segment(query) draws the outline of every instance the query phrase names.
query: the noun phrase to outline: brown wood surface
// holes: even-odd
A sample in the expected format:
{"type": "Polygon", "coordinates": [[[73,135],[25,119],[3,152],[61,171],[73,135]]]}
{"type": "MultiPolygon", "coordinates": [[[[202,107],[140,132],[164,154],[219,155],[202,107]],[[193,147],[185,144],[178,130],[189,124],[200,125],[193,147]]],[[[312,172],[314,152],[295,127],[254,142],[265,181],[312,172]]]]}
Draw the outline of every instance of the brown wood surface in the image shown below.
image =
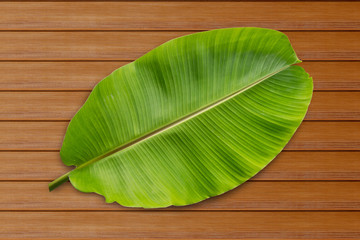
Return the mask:
{"type": "Polygon", "coordinates": [[[143,237],[154,238],[181,238],[185,239],[192,238],[271,238],[285,238],[326,239],[330,238],[341,239],[353,239],[360,238],[359,227],[360,212],[230,212],[192,212],[182,211],[178,212],[158,211],[138,212],[131,212],[6,212],[0,213],[0,224],[3,228],[0,236],[5,237],[53,238],[57,235],[61,238],[139,238],[143,237]]]}
{"type": "MultiPolygon", "coordinates": [[[[171,39],[193,33],[193,31],[131,31],[109,32],[88,31],[84,32],[66,32],[6,32],[0,32],[0,60],[98,60],[133,60],[141,56],[155,47],[171,39]]],[[[322,32],[304,31],[284,31],[291,41],[294,48],[300,59],[305,60],[360,60],[360,44],[358,40],[360,37],[360,32],[336,32],[326,31],[322,32]]]]}
{"type": "Polygon", "coordinates": [[[0,2],[0,233],[0,239],[198,239],[360,239],[360,2],[328,1],[180,1],[111,1],[97,2],[40,0],[32,1],[0,2]],[[216,28],[245,26],[264,27],[281,30],[288,36],[298,55],[304,62],[299,64],[314,78],[314,95],[306,118],[288,145],[266,168],[245,184],[223,195],[186,207],[175,207],[159,210],[146,210],[125,208],[115,204],[106,204],[102,196],[77,192],[69,182],[49,194],[47,187],[48,182],[71,169],[60,162],[59,151],[68,122],[86,99],[94,85],[117,68],[130,62],[167,40],[195,32],[216,28]]]}
{"type": "Polygon", "coordinates": [[[79,2],[73,3],[55,2],[41,3],[35,2],[26,4],[20,3],[0,3],[2,19],[0,29],[13,30],[124,30],[132,29],[143,30],[203,30],[215,28],[234,27],[242,26],[247,27],[260,27],[280,29],[321,30],[360,30],[360,17],[357,11],[360,7],[360,3],[354,2],[330,2],[326,3],[316,2],[237,2],[163,2],[159,3],[151,2],[109,2],[105,4],[101,2],[79,2]]]}

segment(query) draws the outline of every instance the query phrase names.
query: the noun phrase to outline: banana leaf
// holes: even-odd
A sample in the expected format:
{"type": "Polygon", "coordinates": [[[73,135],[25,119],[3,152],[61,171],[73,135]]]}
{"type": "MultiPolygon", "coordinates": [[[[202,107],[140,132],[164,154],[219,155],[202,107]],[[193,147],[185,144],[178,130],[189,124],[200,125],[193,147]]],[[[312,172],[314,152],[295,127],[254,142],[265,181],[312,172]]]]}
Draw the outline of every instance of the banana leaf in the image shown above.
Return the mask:
{"type": "Polygon", "coordinates": [[[93,192],[103,195],[108,203],[115,202],[128,207],[158,208],[172,205],[181,206],[196,203],[208,198],[224,193],[240,185],[252,177],[273,160],[283,149],[303,120],[312,96],[312,80],[302,67],[292,65],[301,62],[296,55],[286,35],[275,30],[256,28],[228,28],[192,34],[169,41],[154,49],[131,63],[116,70],[96,85],[85,103],[69,123],[60,153],[63,164],[77,167],[49,184],[50,191],[69,180],[76,189],[83,192],[93,192]]]}

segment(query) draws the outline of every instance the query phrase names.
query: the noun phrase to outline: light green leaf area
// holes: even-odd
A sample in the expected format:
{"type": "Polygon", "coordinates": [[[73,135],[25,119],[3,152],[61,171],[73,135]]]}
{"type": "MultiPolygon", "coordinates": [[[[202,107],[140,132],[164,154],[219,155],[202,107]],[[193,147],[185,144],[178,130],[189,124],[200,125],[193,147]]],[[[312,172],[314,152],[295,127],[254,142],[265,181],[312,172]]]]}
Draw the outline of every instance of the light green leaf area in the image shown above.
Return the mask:
{"type": "Polygon", "coordinates": [[[253,176],[266,166],[284,147],[297,129],[304,117],[311,99],[313,86],[311,77],[300,67],[291,65],[300,62],[285,34],[273,30],[256,28],[233,28],[215,30],[193,34],[175,39],[165,43],[131,63],[118,69],[99,83],[93,90],[86,102],[69,124],[60,154],[65,165],[74,165],[78,167],[49,185],[51,190],[68,178],[75,188],[83,192],[93,192],[103,195],[107,202],[117,202],[122,205],[132,207],[156,208],[174,205],[179,206],[192,204],[233,189],[253,176]]]}

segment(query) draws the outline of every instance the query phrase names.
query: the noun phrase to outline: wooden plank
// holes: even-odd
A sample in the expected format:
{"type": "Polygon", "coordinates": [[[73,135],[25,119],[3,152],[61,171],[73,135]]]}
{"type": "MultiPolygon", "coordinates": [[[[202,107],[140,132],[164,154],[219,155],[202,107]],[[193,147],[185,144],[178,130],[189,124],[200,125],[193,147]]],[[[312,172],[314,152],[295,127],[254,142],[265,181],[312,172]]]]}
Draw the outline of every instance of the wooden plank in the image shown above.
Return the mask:
{"type": "Polygon", "coordinates": [[[314,90],[360,90],[360,62],[304,62],[298,65],[302,66],[313,78],[314,84],[314,90]]]}
{"type": "Polygon", "coordinates": [[[70,120],[86,100],[90,92],[0,92],[0,101],[3,105],[0,110],[0,120],[70,120]]]}
{"type": "Polygon", "coordinates": [[[108,75],[112,72],[112,71],[130,62],[1,62],[0,65],[0,90],[91,90],[97,83],[108,75]]]}
{"type": "Polygon", "coordinates": [[[61,161],[60,157],[59,152],[0,152],[0,165],[2,166],[2,170],[0,173],[0,181],[9,180],[45,180],[49,181],[56,178],[62,174],[69,171],[73,169],[72,167],[68,167],[64,165],[61,161]]]}
{"type": "Polygon", "coordinates": [[[356,2],[284,2],[279,2],[156,2],[71,2],[54,2],[0,3],[2,18],[0,25],[0,30],[130,30],[156,29],[165,30],[200,30],[229,27],[260,27],[280,29],[315,30],[360,30],[360,18],[357,10],[360,8],[360,4],[356,2]]]}
{"type": "Polygon", "coordinates": [[[7,238],[91,238],[95,239],[114,238],[187,238],[229,238],[233,239],[260,238],[276,239],[283,238],[324,239],[332,238],[337,239],[342,238],[355,239],[360,237],[359,227],[360,221],[360,212],[166,212],[149,211],[145,212],[17,212],[0,212],[0,223],[2,227],[0,237],[7,238]]]}
{"type": "MultiPolygon", "coordinates": [[[[357,163],[360,158],[360,152],[292,152],[283,151],[263,170],[250,181],[283,180],[360,180],[360,164],[357,163]]],[[[74,168],[63,165],[58,152],[0,152],[0,163],[1,167],[0,176],[0,181],[14,180],[31,181],[38,180],[51,181],[74,168]]]]}
{"type": "Polygon", "coordinates": [[[262,180],[360,180],[360,164],[358,164],[358,159],[360,159],[360,152],[289,152],[283,151],[263,170],[253,178],[251,180],[253,181],[262,180]]]}
{"type": "MultiPolygon", "coordinates": [[[[0,101],[2,105],[0,109],[0,120],[70,120],[85,101],[90,93],[88,92],[0,92],[0,101]]],[[[312,100],[307,115],[305,119],[310,120],[360,120],[360,92],[314,92],[312,100]]]]}
{"type": "MultiPolygon", "coordinates": [[[[0,90],[6,91],[17,90],[91,90],[95,84],[108,75],[113,71],[130,62],[0,62],[0,90]]],[[[314,79],[314,90],[360,90],[360,62],[304,62],[300,64],[314,79]]]]}
{"type": "MultiPolygon", "coordinates": [[[[314,122],[304,121],[301,125],[291,140],[285,148],[287,150],[360,150],[360,122],[314,122]]],[[[0,122],[0,131],[2,135],[0,139],[0,150],[60,150],[61,144],[68,122],[0,122]]]]}
{"type": "MultiPolygon", "coordinates": [[[[157,46],[171,39],[192,33],[179,31],[173,32],[162,32],[152,31],[140,32],[127,31],[123,32],[0,32],[0,60],[4,61],[13,60],[134,60],[157,46]]],[[[360,38],[360,32],[292,32],[290,31],[286,33],[290,39],[299,57],[304,60],[360,60],[360,45],[357,40],[360,38]]]]}
{"type": "Polygon", "coordinates": [[[314,92],[308,112],[305,119],[310,120],[360,120],[360,92],[314,92]]]}
{"type": "MultiPolygon", "coordinates": [[[[197,210],[201,211],[216,210],[227,210],[231,211],[246,210],[265,210],[269,211],[276,210],[360,210],[360,194],[357,193],[360,188],[360,182],[248,182],[233,190],[222,195],[204,201],[200,203],[184,207],[172,207],[167,209],[179,211],[186,210],[197,210]]],[[[123,207],[116,203],[107,204],[102,196],[95,194],[88,194],[80,192],[73,188],[69,182],[65,184],[49,194],[47,182],[0,182],[0,211],[21,210],[35,211],[44,210],[119,210],[141,210],[138,208],[129,208],[123,207]]]]}

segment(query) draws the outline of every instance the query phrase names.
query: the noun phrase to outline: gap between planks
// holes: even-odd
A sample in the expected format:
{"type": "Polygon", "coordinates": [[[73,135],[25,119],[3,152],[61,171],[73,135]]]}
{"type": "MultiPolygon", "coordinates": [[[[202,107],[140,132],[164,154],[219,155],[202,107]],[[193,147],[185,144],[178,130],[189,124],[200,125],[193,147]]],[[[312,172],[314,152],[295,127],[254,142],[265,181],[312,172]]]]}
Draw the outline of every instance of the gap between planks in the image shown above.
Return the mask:
{"type": "MultiPolygon", "coordinates": [[[[195,212],[199,213],[200,212],[204,213],[209,212],[209,213],[214,212],[223,212],[227,213],[234,212],[262,212],[266,213],[271,212],[287,212],[291,213],[302,212],[319,212],[330,213],[335,212],[355,213],[360,212],[360,210],[186,210],[162,209],[134,209],[132,210],[64,210],[9,210],[0,210],[0,213],[17,213],[15,212],[23,213],[30,212],[51,213],[61,212],[78,213],[94,212],[107,213],[112,212],[123,213],[146,212],[158,212],[156,213],[165,212],[177,213],[182,212],[195,212]]],[[[180,209],[183,206],[179,206],[180,209]]]]}
{"type": "MultiPolygon", "coordinates": [[[[33,89],[26,90],[8,89],[0,89],[0,93],[3,92],[40,92],[40,93],[42,92],[46,93],[47,92],[55,92],[53,93],[62,92],[66,93],[71,92],[69,93],[84,92],[89,93],[93,90],[80,90],[82,89],[76,90],[62,89],[56,90],[58,89],[48,90],[31,90],[33,89]]],[[[350,92],[360,92],[360,89],[350,90],[329,90],[323,90],[319,89],[317,90],[313,90],[313,92],[350,92]]]]}
{"type": "MultiPolygon", "coordinates": [[[[55,30],[57,29],[47,30],[40,30],[36,29],[30,30],[26,29],[14,30],[6,30],[0,29],[0,33],[3,32],[51,32],[85,32],[140,32],[138,33],[145,32],[143,33],[150,32],[155,32],[153,33],[160,32],[188,32],[189,34],[194,33],[208,31],[219,29],[223,29],[221,28],[210,28],[206,29],[136,29],[110,30],[105,29],[83,30],[71,30],[61,29],[55,30]]],[[[301,32],[360,32],[360,29],[354,30],[313,30],[306,29],[302,30],[277,30],[284,33],[301,32]]]]}
{"type": "MultiPolygon", "coordinates": [[[[28,63],[26,62],[52,63],[50,62],[58,63],[62,63],[73,62],[77,63],[88,62],[92,63],[95,62],[103,63],[110,62],[129,63],[137,59],[129,59],[131,60],[123,59],[72,59],[64,59],[60,60],[56,59],[9,59],[3,60],[5,59],[0,59],[0,63],[2,62],[6,63],[8,62],[10,63],[15,62],[23,63],[21,62],[28,63]]],[[[360,62],[360,59],[332,59],[334,60],[326,59],[302,59],[302,62],[325,62],[323,63],[330,62],[337,62],[341,63],[352,62],[360,62]]]]}
{"type": "MultiPolygon", "coordinates": [[[[360,179],[348,180],[261,180],[249,179],[249,180],[245,182],[320,182],[318,183],[325,182],[345,182],[343,183],[350,182],[359,182],[360,180],[360,179]]],[[[4,182],[7,183],[28,183],[45,182],[49,183],[54,180],[52,177],[51,179],[39,180],[0,180],[0,183],[4,182]]]]}

